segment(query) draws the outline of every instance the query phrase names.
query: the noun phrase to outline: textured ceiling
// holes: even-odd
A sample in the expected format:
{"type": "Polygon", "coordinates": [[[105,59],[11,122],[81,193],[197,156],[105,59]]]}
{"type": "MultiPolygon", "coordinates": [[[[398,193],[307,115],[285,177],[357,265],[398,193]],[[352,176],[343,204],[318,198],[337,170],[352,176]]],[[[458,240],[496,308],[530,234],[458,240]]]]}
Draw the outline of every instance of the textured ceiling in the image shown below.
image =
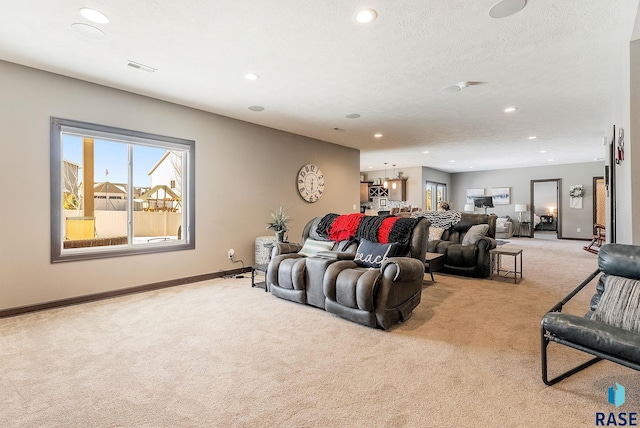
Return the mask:
{"type": "Polygon", "coordinates": [[[0,59],[53,72],[360,149],[362,170],[383,168],[384,161],[401,167],[426,166],[450,172],[585,162],[603,158],[603,138],[611,123],[619,55],[632,35],[639,0],[530,0],[519,13],[503,19],[489,18],[488,11],[498,0],[369,0],[266,0],[193,0],[189,1],[71,0],[67,1],[1,0],[0,5],[0,59]],[[101,40],[92,40],[71,30],[72,23],[91,23],[79,15],[80,7],[92,7],[105,13],[111,21],[107,24],[92,24],[107,35],[101,40]],[[352,17],[363,6],[377,10],[379,19],[368,25],[357,24],[352,17]],[[478,82],[454,94],[441,93],[440,89],[465,81],[478,82]],[[153,74],[126,66],[129,60],[157,69],[153,74]],[[261,76],[251,83],[243,78],[250,71],[261,76]],[[502,110],[517,105],[518,111],[506,115],[502,110]],[[249,111],[250,106],[264,106],[264,111],[249,111]],[[373,135],[377,131],[385,135],[377,140],[373,135]],[[350,114],[362,115],[356,119],[345,118],[350,114]]]}

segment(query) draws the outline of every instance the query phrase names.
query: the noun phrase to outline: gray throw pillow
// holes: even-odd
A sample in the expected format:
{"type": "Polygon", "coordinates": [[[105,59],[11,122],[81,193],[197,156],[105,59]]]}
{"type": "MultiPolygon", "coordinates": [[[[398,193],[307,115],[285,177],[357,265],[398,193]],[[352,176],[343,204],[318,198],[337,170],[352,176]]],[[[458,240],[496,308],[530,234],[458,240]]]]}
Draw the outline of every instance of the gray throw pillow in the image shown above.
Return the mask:
{"type": "Polygon", "coordinates": [[[462,242],[462,245],[475,245],[479,239],[487,234],[489,228],[489,224],[478,224],[480,225],[475,225],[470,228],[465,235],[462,242]]]}
{"type": "Polygon", "coordinates": [[[611,275],[607,275],[602,296],[593,314],[592,319],[606,323],[623,329],[640,333],[640,282],[639,280],[611,275]]]}

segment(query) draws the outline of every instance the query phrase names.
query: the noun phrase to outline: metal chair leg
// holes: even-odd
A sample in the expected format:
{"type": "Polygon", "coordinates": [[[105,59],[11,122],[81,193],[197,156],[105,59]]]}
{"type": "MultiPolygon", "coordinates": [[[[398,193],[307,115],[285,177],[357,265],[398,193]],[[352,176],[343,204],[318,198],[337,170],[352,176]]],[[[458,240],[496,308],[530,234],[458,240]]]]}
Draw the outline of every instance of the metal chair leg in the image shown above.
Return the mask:
{"type": "Polygon", "coordinates": [[[551,379],[548,379],[548,371],[547,350],[550,340],[544,335],[544,329],[541,329],[541,357],[542,379],[545,384],[549,386],[553,385],[594,364],[603,359],[599,357],[596,357],[566,372],[551,379]]]}

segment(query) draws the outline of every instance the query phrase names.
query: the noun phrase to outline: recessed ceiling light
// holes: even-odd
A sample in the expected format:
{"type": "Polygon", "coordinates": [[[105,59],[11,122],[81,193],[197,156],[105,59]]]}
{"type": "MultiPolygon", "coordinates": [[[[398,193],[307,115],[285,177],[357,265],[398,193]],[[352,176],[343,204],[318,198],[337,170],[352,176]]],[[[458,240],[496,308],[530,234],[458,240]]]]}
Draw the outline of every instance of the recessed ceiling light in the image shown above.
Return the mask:
{"type": "Polygon", "coordinates": [[[355,20],[359,23],[364,24],[369,23],[373,21],[377,18],[377,13],[375,10],[371,9],[365,9],[356,13],[355,18],[355,20]]]}
{"type": "Polygon", "coordinates": [[[517,110],[517,107],[508,107],[504,109],[504,112],[507,113],[513,112],[517,110]]]}
{"type": "Polygon", "coordinates": [[[467,167],[470,169],[471,169],[475,168],[472,166],[467,167]]]}
{"type": "Polygon", "coordinates": [[[545,153],[548,151],[546,150],[540,150],[540,153],[545,153]]]}
{"type": "Polygon", "coordinates": [[[451,160],[448,162],[452,163],[455,163],[455,160],[451,160]]]}
{"type": "Polygon", "coordinates": [[[533,140],[537,138],[537,136],[529,136],[528,138],[529,140],[533,140]]]}
{"type": "Polygon", "coordinates": [[[489,11],[489,16],[496,19],[500,18],[504,18],[514,14],[518,12],[523,9],[526,4],[526,0],[502,0],[494,5],[489,11]]]}
{"type": "Polygon", "coordinates": [[[264,107],[256,105],[252,106],[249,106],[248,109],[252,111],[259,112],[264,111],[265,109],[264,107]]]}
{"type": "Polygon", "coordinates": [[[424,151],[421,153],[426,154],[430,153],[428,152],[430,151],[424,151]]]}
{"type": "Polygon", "coordinates": [[[95,23],[104,24],[108,23],[109,21],[108,17],[104,14],[96,10],[89,8],[81,8],[80,13],[83,17],[95,23]]]}
{"type": "Polygon", "coordinates": [[[369,166],[369,169],[372,169],[373,167],[374,166],[369,166]]]}
{"type": "Polygon", "coordinates": [[[350,114],[346,115],[346,118],[353,119],[359,118],[362,116],[359,114],[353,113],[355,114],[350,114]]]}
{"type": "Polygon", "coordinates": [[[383,136],[383,134],[379,133],[374,134],[374,137],[377,138],[382,138],[383,136]]]}
{"type": "Polygon", "coordinates": [[[247,80],[252,81],[258,80],[260,77],[260,76],[254,73],[248,73],[243,77],[247,80]]]}
{"type": "Polygon", "coordinates": [[[550,162],[553,162],[554,160],[555,159],[551,158],[547,160],[550,162]]]}
{"type": "Polygon", "coordinates": [[[106,34],[101,30],[93,26],[87,24],[81,23],[75,23],[71,25],[73,31],[82,36],[92,40],[101,40],[105,38],[106,34]]]}

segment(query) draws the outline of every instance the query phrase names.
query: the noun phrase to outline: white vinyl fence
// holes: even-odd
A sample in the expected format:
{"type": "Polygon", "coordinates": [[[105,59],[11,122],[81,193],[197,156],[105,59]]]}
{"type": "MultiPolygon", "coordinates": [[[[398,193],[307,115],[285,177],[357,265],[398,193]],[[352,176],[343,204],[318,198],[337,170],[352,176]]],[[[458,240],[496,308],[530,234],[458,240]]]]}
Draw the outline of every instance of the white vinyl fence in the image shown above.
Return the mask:
{"type": "MultiPolygon", "coordinates": [[[[157,211],[153,212],[141,211],[134,211],[134,236],[139,237],[172,236],[178,236],[178,229],[181,224],[182,218],[182,213],[176,212],[157,211]]],[[[127,235],[127,213],[124,211],[113,211],[95,210],[95,230],[97,238],[109,238],[127,235]]],[[[77,211],[73,210],[65,210],[64,215],[68,218],[79,217],[77,211]]],[[[66,230],[63,236],[66,236],[66,230]]]]}

